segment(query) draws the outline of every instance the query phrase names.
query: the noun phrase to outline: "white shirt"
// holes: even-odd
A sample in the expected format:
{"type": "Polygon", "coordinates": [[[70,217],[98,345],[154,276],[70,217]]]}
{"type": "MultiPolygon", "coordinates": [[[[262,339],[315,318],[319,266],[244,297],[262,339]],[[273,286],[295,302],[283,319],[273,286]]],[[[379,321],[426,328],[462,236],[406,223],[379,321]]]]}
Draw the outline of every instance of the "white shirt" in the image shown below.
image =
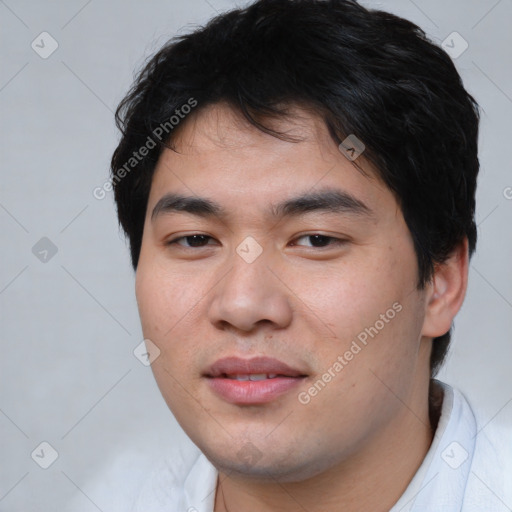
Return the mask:
{"type": "MultiPolygon", "coordinates": [[[[506,494],[512,486],[512,481],[505,482],[504,468],[501,461],[505,447],[512,458],[510,438],[512,433],[508,432],[509,439],[493,439],[493,443],[487,438],[485,430],[478,431],[474,415],[467,401],[459,391],[439,382],[445,391],[440,418],[432,444],[423,462],[404,493],[389,512],[504,512],[512,510],[512,503],[507,503],[506,494]]],[[[149,477],[143,485],[131,512],[213,512],[218,472],[202,453],[188,448],[172,460],[165,460],[149,477]]],[[[509,472],[506,477],[512,478],[509,472]]]]}

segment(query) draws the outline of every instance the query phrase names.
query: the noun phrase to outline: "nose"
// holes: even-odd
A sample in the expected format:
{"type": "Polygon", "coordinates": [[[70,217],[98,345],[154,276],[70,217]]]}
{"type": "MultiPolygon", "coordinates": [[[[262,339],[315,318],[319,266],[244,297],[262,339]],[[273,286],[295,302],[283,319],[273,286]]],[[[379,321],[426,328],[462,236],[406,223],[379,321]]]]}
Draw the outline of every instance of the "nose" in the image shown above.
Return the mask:
{"type": "Polygon", "coordinates": [[[263,254],[255,261],[248,263],[235,253],[230,260],[231,269],[214,289],[208,313],[210,322],[218,328],[223,329],[233,328],[245,332],[251,332],[260,325],[269,324],[276,328],[284,328],[291,323],[293,312],[287,290],[282,281],[275,276],[279,272],[274,268],[269,267],[269,261],[263,254]]]}

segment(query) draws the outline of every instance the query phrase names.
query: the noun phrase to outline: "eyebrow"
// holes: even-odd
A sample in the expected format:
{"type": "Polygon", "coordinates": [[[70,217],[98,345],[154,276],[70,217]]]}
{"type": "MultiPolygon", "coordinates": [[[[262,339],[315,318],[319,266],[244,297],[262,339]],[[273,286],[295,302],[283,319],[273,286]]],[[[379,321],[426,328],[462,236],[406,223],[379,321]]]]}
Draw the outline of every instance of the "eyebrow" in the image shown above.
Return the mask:
{"type": "MultiPolygon", "coordinates": [[[[373,212],[366,204],[349,193],[340,190],[327,189],[301,195],[271,206],[272,216],[279,218],[302,215],[311,212],[341,213],[369,217],[373,216],[373,212]]],[[[163,196],[156,204],[150,217],[153,222],[157,217],[165,214],[182,212],[202,217],[227,217],[227,212],[221,205],[210,199],[196,196],[185,196],[178,194],[170,193],[163,196]]]]}

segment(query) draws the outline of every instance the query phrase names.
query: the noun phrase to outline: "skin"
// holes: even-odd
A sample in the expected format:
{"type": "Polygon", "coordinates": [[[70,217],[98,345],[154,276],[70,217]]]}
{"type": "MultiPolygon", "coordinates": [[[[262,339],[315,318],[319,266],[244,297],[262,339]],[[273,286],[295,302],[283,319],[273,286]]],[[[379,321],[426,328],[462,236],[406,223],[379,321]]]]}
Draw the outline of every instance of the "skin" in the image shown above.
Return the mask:
{"type": "Polygon", "coordinates": [[[335,511],[342,501],[344,511],[388,511],[403,493],[427,452],[433,437],[428,415],[429,359],[433,337],[446,333],[465,296],[467,273],[467,244],[461,244],[424,289],[418,289],[418,266],[412,240],[397,201],[362,156],[357,161],[364,174],[342,155],[321,121],[306,110],[294,108],[295,117],[270,123],[272,127],[300,138],[300,142],[284,141],[255,129],[226,105],[218,104],[196,112],[182,124],[174,142],[177,151],[163,150],[152,181],[136,278],[136,293],[144,335],[162,350],[151,366],[164,399],[185,431],[220,472],[214,511],[335,511]],[[263,355],[274,357],[309,374],[296,390],[266,404],[245,406],[228,403],[213,393],[202,374],[216,359],[233,355],[245,358],[263,355]],[[372,213],[314,211],[279,218],[272,215],[271,206],[301,194],[329,190],[344,191],[365,204],[372,213]],[[402,308],[307,405],[299,402],[297,393],[307,391],[350,347],[353,340],[397,303],[402,308]],[[169,193],[212,199],[225,209],[225,216],[200,216],[185,212],[164,212],[151,219],[156,202],[169,193]],[[250,264],[240,257],[235,248],[249,235],[262,247],[262,253],[250,264]],[[196,234],[207,235],[199,247],[190,247],[191,239],[171,240],[196,234]],[[320,246],[309,235],[319,234],[343,241],[321,238],[320,246]],[[238,453],[250,449],[257,455],[248,460],[238,453]]]}

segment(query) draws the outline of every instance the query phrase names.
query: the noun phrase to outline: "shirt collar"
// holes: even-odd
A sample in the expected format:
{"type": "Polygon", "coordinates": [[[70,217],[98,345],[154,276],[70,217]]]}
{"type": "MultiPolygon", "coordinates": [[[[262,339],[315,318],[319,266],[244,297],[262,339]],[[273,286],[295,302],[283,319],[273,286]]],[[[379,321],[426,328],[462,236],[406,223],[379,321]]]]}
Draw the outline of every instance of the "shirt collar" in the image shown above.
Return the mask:
{"type": "Polygon", "coordinates": [[[444,395],[440,418],[431,446],[421,465],[402,496],[390,512],[424,512],[428,510],[441,510],[445,512],[460,511],[463,503],[466,485],[469,475],[475,446],[476,430],[476,421],[470,406],[461,392],[440,381],[434,382],[443,388],[444,395]]]}

